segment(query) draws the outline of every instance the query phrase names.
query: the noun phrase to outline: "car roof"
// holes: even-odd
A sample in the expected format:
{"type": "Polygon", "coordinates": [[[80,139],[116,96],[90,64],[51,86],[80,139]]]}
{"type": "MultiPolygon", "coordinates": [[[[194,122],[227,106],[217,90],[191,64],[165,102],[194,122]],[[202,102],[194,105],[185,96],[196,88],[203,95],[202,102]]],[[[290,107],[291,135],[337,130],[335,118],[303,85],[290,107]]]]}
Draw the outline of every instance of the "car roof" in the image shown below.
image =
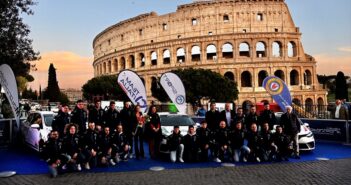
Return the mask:
{"type": "Polygon", "coordinates": [[[161,116],[162,115],[171,115],[169,116],[175,115],[173,116],[182,115],[186,115],[188,114],[177,113],[163,112],[159,112],[157,113],[161,116]]]}
{"type": "Polygon", "coordinates": [[[30,114],[36,113],[43,114],[54,114],[54,112],[50,111],[31,111],[30,114]]]}

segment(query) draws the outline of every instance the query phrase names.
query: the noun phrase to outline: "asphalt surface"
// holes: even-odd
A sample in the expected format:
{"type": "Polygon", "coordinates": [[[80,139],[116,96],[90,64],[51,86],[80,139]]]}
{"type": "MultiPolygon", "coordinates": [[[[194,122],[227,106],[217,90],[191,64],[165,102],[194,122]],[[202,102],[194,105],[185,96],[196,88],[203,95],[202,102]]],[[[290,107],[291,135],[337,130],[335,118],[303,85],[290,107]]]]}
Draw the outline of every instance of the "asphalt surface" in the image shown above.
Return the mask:
{"type": "Polygon", "coordinates": [[[230,167],[208,168],[179,169],[171,170],[166,170],[157,172],[151,171],[126,172],[108,173],[69,173],[61,175],[56,178],[50,178],[49,175],[17,175],[7,178],[0,178],[0,185],[34,185],[43,184],[47,185],[56,184],[65,185],[82,184],[86,185],[91,184],[102,185],[102,184],[125,185],[132,185],[136,184],[144,185],[148,184],[157,185],[194,185],[213,184],[217,185],[226,184],[230,185],[239,184],[261,184],[282,184],[286,185],[295,184],[311,185],[318,184],[340,184],[344,185],[351,184],[351,159],[341,159],[339,160],[321,161],[293,163],[258,164],[253,165],[230,167]]]}

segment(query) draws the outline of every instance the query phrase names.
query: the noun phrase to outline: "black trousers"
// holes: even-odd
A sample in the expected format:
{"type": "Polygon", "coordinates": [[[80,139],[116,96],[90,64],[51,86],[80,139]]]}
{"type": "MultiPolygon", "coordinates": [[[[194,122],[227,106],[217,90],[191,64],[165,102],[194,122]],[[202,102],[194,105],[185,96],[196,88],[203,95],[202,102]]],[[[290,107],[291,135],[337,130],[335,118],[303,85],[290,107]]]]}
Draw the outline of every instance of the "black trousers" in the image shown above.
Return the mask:
{"type": "Polygon", "coordinates": [[[142,157],[143,159],[144,157],[144,149],[143,142],[144,144],[143,132],[143,128],[139,127],[138,127],[136,132],[134,136],[134,145],[136,158],[142,157]]]}

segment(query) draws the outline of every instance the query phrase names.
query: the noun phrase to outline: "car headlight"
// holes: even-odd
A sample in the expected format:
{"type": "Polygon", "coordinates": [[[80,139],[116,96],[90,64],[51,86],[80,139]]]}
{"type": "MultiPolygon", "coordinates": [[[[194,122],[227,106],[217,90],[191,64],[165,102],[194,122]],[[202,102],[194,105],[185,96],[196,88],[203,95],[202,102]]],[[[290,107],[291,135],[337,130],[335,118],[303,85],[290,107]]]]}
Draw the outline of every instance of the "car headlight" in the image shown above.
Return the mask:
{"type": "Polygon", "coordinates": [[[310,132],[305,136],[308,137],[312,137],[314,135],[312,134],[314,133],[310,132]]]}

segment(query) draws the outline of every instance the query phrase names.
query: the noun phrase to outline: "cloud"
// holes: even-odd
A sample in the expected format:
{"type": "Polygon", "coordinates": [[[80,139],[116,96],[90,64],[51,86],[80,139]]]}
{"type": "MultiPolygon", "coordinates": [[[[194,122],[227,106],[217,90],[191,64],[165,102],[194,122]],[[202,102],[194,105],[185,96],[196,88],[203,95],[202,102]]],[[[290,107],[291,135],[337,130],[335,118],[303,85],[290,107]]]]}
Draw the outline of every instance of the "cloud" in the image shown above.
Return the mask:
{"type": "Polygon", "coordinates": [[[337,49],[339,50],[338,51],[346,52],[350,52],[351,54],[351,47],[341,47],[337,49]]]}
{"type": "Polygon", "coordinates": [[[47,87],[48,71],[50,63],[52,63],[56,69],[56,74],[60,89],[61,88],[68,88],[81,89],[82,85],[87,81],[93,77],[94,71],[92,65],[93,57],[87,57],[81,56],[72,52],[66,51],[55,51],[41,54],[41,59],[35,62],[37,71],[32,71],[31,73],[36,80],[28,85],[34,89],[39,89],[39,84],[43,89],[47,87]]]}
{"type": "Polygon", "coordinates": [[[314,55],[314,56],[317,61],[317,73],[320,74],[332,75],[336,75],[338,71],[342,71],[345,75],[350,76],[351,74],[351,56],[334,56],[326,54],[316,54],[318,55],[314,55]]]}

